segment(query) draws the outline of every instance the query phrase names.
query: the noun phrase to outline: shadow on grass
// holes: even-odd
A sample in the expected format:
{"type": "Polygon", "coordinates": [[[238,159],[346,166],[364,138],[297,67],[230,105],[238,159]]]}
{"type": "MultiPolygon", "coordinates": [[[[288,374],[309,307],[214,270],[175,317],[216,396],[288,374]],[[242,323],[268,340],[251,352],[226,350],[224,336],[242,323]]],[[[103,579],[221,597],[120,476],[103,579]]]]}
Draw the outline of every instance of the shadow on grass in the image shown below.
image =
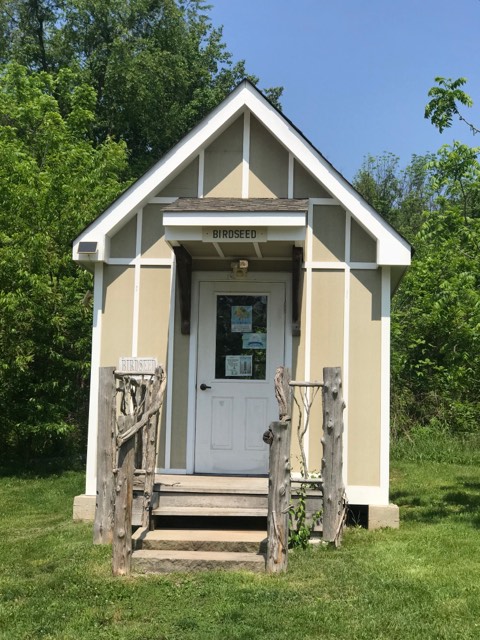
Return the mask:
{"type": "Polygon", "coordinates": [[[437,523],[445,519],[459,519],[463,521],[467,518],[473,527],[480,528],[480,483],[468,481],[458,476],[452,485],[442,486],[434,492],[426,490],[424,494],[420,494],[421,486],[418,493],[400,490],[391,492],[391,500],[401,508],[401,519],[405,521],[429,523],[437,523]]]}
{"type": "Polygon", "coordinates": [[[16,477],[26,479],[48,477],[54,475],[59,475],[68,471],[85,471],[85,460],[83,456],[77,456],[75,457],[63,457],[40,459],[35,459],[27,461],[14,459],[4,461],[0,460],[0,477],[16,477]]]}

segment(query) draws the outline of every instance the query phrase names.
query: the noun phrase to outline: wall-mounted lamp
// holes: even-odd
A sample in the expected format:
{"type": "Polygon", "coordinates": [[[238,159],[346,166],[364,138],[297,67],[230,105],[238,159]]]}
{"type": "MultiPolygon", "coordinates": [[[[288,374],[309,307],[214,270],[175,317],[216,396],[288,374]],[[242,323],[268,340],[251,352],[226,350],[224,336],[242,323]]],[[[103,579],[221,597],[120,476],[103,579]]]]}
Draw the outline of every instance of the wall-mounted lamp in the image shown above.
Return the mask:
{"type": "Polygon", "coordinates": [[[242,279],[246,278],[248,270],[248,260],[244,259],[241,259],[231,263],[232,273],[232,279],[242,279]]]}

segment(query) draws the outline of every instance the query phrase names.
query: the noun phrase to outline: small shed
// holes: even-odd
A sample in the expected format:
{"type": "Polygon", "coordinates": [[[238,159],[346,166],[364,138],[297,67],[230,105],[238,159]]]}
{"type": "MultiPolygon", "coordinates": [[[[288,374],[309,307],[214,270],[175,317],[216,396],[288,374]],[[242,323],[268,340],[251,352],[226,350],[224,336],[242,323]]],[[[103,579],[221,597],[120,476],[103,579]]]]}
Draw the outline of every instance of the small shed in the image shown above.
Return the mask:
{"type": "MultiPolygon", "coordinates": [[[[276,366],[287,365],[294,380],[321,381],[323,367],[341,366],[346,407],[344,414],[344,480],[349,504],[366,506],[377,525],[393,524],[399,515],[389,498],[390,299],[411,259],[411,247],[359,194],[286,117],[247,80],[243,80],[227,98],[79,235],[73,245],[73,259],[94,273],[94,304],[86,494],[75,499],[77,514],[92,512],[95,504],[99,375],[100,367],[117,367],[120,358],[154,358],[165,367],[168,383],[161,421],[157,474],[256,476],[267,473],[268,451],[261,436],[271,421],[278,419],[273,383],[276,366]]],[[[321,406],[314,406],[305,448],[310,471],[319,471],[321,456],[321,406]]],[[[293,437],[292,470],[299,471],[299,449],[293,437]]]]}

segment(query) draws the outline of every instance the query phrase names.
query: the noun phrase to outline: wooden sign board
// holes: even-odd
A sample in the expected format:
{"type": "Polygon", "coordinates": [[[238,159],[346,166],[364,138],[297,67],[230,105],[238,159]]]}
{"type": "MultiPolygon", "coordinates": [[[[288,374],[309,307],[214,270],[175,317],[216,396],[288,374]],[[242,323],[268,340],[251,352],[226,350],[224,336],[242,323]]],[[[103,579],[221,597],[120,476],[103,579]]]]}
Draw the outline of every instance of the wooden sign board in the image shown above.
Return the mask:
{"type": "Polygon", "coordinates": [[[252,228],[203,228],[202,238],[203,242],[267,242],[267,233],[266,229],[252,228]]]}
{"type": "Polygon", "coordinates": [[[122,373],[136,375],[146,375],[155,373],[155,370],[158,366],[156,357],[138,357],[126,356],[124,357],[120,357],[117,372],[122,373]]]}

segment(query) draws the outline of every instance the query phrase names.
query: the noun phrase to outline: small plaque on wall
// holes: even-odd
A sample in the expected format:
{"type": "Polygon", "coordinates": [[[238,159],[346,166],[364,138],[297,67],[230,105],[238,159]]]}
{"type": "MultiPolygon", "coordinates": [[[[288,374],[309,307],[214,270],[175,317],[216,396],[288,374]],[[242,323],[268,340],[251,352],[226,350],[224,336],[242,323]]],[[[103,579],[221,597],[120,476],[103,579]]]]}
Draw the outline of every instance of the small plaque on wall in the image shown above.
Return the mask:
{"type": "Polygon", "coordinates": [[[126,357],[128,356],[119,358],[118,372],[121,373],[136,375],[144,375],[153,374],[158,365],[157,363],[157,359],[153,357],[126,357]]]}

